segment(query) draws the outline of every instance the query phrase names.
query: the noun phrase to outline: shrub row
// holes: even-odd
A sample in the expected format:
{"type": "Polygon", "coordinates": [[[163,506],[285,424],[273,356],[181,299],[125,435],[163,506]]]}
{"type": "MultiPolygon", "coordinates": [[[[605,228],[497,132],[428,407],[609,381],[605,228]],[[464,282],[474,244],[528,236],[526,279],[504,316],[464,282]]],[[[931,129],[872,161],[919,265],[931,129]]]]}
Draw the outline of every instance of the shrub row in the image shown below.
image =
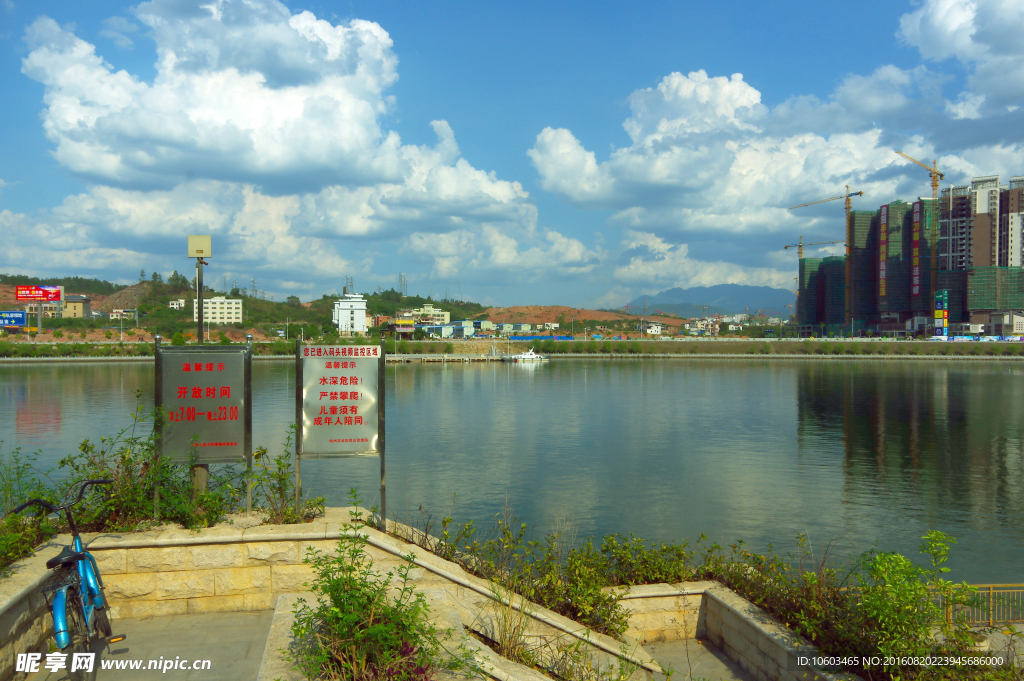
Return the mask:
{"type": "MultiPolygon", "coordinates": [[[[984,607],[975,590],[965,585],[956,585],[942,578],[953,537],[932,530],[923,539],[919,551],[929,559],[924,567],[897,553],[867,552],[844,567],[835,565],[827,553],[815,557],[805,536],[798,536],[799,555],[785,560],[771,553],[758,555],[739,542],[725,549],[701,536],[695,551],[686,543],[649,545],[635,536],[605,536],[598,548],[590,537],[575,547],[564,534],[550,534],[540,542],[529,538],[525,524],[520,524],[505,511],[486,538],[479,540],[473,523],[453,527],[451,517],[442,518],[439,528],[425,513],[418,543],[432,552],[461,564],[466,570],[599,631],[618,636],[627,629],[628,613],[605,587],[712,579],[728,586],[814,643],[824,656],[862,659],[968,655],[975,641],[965,610],[984,607]],[[950,618],[939,602],[949,606],[950,618]]],[[[958,679],[1024,681],[1022,667],[924,667],[898,663],[869,666],[854,664],[845,668],[866,678],[917,680],[958,679]]],[[[1008,646],[1021,646],[1022,637],[1011,628],[1008,646]]]]}
{"type": "MultiPolygon", "coordinates": [[[[139,438],[133,434],[138,424],[150,417],[138,409],[133,426],[112,437],[101,437],[99,443],[84,439],[76,452],[62,459],[54,470],[41,471],[37,468],[38,454],[24,454],[18,449],[0,453],[0,509],[4,513],[0,526],[0,572],[28,554],[55,533],[68,530],[63,515],[50,520],[37,506],[18,515],[9,515],[12,509],[31,498],[40,498],[59,506],[72,497],[77,484],[86,479],[112,479],[113,484],[94,489],[73,512],[81,531],[140,531],[170,521],[186,528],[206,527],[221,521],[227,514],[243,510],[248,479],[245,465],[211,465],[207,491],[197,493],[192,485],[190,464],[176,464],[156,455],[154,434],[139,438]]],[[[254,508],[266,514],[270,523],[304,522],[323,510],[323,498],[308,499],[296,513],[291,454],[292,439],[290,431],[280,455],[270,458],[265,447],[255,451],[252,478],[254,508]]]]}

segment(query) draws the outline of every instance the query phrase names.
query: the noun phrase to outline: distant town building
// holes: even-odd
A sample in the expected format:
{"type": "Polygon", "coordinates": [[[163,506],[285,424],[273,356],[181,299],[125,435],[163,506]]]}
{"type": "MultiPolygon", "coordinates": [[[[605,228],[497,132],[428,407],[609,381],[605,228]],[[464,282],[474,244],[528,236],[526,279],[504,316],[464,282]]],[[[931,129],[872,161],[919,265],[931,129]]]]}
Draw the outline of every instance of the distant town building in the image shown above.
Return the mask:
{"type": "Polygon", "coordinates": [[[341,299],[335,302],[332,315],[332,321],[340,333],[352,335],[359,334],[363,335],[367,333],[366,316],[366,300],[359,294],[344,293],[341,299]]]}
{"type": "Polygon", "coordinates": [[[110,319],[137,319],[137,310],[133,309],[113,309],[109,315],[110,319]]]}
{"type": "Polygon", "coordinates": [[[170,309],[177,310],[184,310],[186,305],[186,299],[178,299],[169,301],[168,306],[170,309]]]}
{"type": "Polygon", "coordinates": [[[642,333],[648,335],[661,335],[663,328],[662,324],[655,322],[646,322],[643,327],[642,333]]]}
{"type": "Polygon", "coordinates": [[[436,308],[431,304],[424,304],[423,308],[409,310],[417,318],[418,322],[433,325],[444,325],[450,323],[450,312],[436,308]]]}
{"type": "Polygon", "coordinates": [[[86,318],[91,316],[91,299],[83,295],[71,294],[65,296],[62,316],[65,318],[86,318]]]}
{"type": "MultiPolygon", "coordinates": [[[[241,299],[227,299],[222,296],[203,299],[203,311],[204,321],[214,324],[241,323],[243,319],[243,307],[241,299]]],[[[194,321],[198,321],[198,300],[193,298],[193,307],[194,321]]]]}
{"type": "Polygon", "coordinates": [[[397,313],[388,325],[388,332],[402,336],[412,336],[415,332],[415,318],[411,311],[405,310],[397,313]]]}
{"type": "MultiPolygon", "coordinates": [[[[63,306],[61,302],[57,301],[50,301],[48,302],[42,302],[42,313],[44,318],[62,318],[63,306]]],[[[34,302],[25,305],[25,310],[30,316],[38,314],[40,303],[34,302]]]]}

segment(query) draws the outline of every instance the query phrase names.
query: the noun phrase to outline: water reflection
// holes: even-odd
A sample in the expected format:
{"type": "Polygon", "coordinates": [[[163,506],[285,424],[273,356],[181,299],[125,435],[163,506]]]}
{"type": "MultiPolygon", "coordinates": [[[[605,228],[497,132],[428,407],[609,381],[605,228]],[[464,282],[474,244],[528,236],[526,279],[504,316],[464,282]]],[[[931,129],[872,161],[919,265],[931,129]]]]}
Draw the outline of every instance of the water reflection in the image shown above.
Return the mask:
{"type": "Polygon", "coordinates": [[[943,529],[970,546],[971,557],[961,548],[957,552],[962,569],[970,559],[970,571],[991,581],[1022,580],[1020,543],[1024,524],[1024,453],[1020,415],[1024,409],[1024,372],[1017,365],[952,363],[890,363],[827,363],[802,365],[798,375],[798,442],[802,458],[817,459],[841,444],[844,481],[841,504],[861,519],[860,508],[880,509],[885,515],[873,524],[883,546],[903,545],[909,551],[919,536],[929,528],[943,529]]]}

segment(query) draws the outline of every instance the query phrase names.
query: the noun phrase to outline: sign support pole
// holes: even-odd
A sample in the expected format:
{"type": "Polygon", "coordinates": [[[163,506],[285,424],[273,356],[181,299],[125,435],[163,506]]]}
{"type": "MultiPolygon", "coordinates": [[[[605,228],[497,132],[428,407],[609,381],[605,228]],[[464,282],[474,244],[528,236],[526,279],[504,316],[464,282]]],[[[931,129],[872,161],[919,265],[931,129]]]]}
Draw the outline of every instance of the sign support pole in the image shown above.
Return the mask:
{"type": "Polygon", "coordinates": [[[43,302],[39,301],[37,305],[37,325],[36,342],[39,342],[42,330],[43,308],[43,302]]]}
{"type": "Polygon", "coordinates": [[[381,343],[381,350],[378,365],[377,379],[378,383],[377,389],[378,405],[378,445],[380,461],[380,531],[387,533],[385,455],[385,408],[386,362],[385,358],[386,350],[386,339],[382,336],[381,343]]]}
{"type": "Polygon", "coordinates": [[[251,371],[252,365],[253,336],[246,333],[247,349],[248,357],[246,362],[245,375],[245,383],[246,387],[245,398],[247,407],[246,412],[245,440],[244,444],[247,461],[247,476],[248,480],[246,506],[247,515],[252,515],[252,461],[253,457],[251,411],[252,389],[251,371]]]}
{"type": "MultiPolygon", "coordinates": [[[[203,346],[203,323],[204,317],[203,294],[203,262],[202,258],[197,258],[197,292],[198,337],[198,345],[203,346]]],[[[209,464],[197,464],[192,466],[191,471],[193,486],[194,493],[204,492],[208,490],[209,464]]]]}
{"type": "Polygon", "coordinates": [[[300,454],[302,447],[303,415],[302,410],[303,397],[302,344],[301,338],[295,338],[295,388],[296,402],[294,448],[295,472],[295,512],[297,516],[301,513],[301,497],[300,454]]]}
{"type": "Polygon", "coordinates": [[[155,386],[155,401],[159,401],[154,411],[154,420],[155,444],[151,475],[153,479],[153,513],[154,521],[159,522],[159,487],[160,483],[159,472],[159,466],[162,449],[163,417],[162,397],[163,389],[163,378],[162,363],[160,359],[162,337],[158,333],[154,338],[155,386]]]}

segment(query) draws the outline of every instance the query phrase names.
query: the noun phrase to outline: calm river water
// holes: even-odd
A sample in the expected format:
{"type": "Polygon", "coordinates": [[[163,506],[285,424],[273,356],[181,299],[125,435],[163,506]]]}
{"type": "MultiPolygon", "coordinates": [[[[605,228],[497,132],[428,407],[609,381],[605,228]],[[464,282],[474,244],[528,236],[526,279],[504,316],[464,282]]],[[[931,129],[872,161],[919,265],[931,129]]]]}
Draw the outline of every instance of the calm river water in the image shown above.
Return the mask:
{"type": "MultiPolygon", "coordinates": [[[[835,539],[838,551],[849,556],[871,548],[914,554],[924,532],[934,527],[957,537],[950,578],[975,583],[1024,583],[1024,364],[971,362],[680,360],[563,360],[532,366],[502,364],[394,365],[387,368],[388,515],[413,520],[420,508],[489,526],[508,500],[517,516],[541,534],[568,520],[580,536],[630,532],[658,541],[694,540],[702,532],[724,545],[740,538],[759,550],[771,542],[780,554],[796,551],[795,534],[807,531],[815,547],[835,539]]],[[[0,436],[4,449],[40,450],[43,467],[52,466],[85,438],[98,439],[128,425],[140,388],[146,408],[152,405],[153,371],[149,363],[87,364],[0,364],[0,436]]],[[[278,451],[294,412],[292,363],[271,361],[254,363],[254,443],[278,451]]],[[[357,486],[369,505],[379,494],[379,462],[376,458],[304,461],[302,478],[311,493],[325,496],[330,504],[344,504],[348,488],[357,486]]]]}

